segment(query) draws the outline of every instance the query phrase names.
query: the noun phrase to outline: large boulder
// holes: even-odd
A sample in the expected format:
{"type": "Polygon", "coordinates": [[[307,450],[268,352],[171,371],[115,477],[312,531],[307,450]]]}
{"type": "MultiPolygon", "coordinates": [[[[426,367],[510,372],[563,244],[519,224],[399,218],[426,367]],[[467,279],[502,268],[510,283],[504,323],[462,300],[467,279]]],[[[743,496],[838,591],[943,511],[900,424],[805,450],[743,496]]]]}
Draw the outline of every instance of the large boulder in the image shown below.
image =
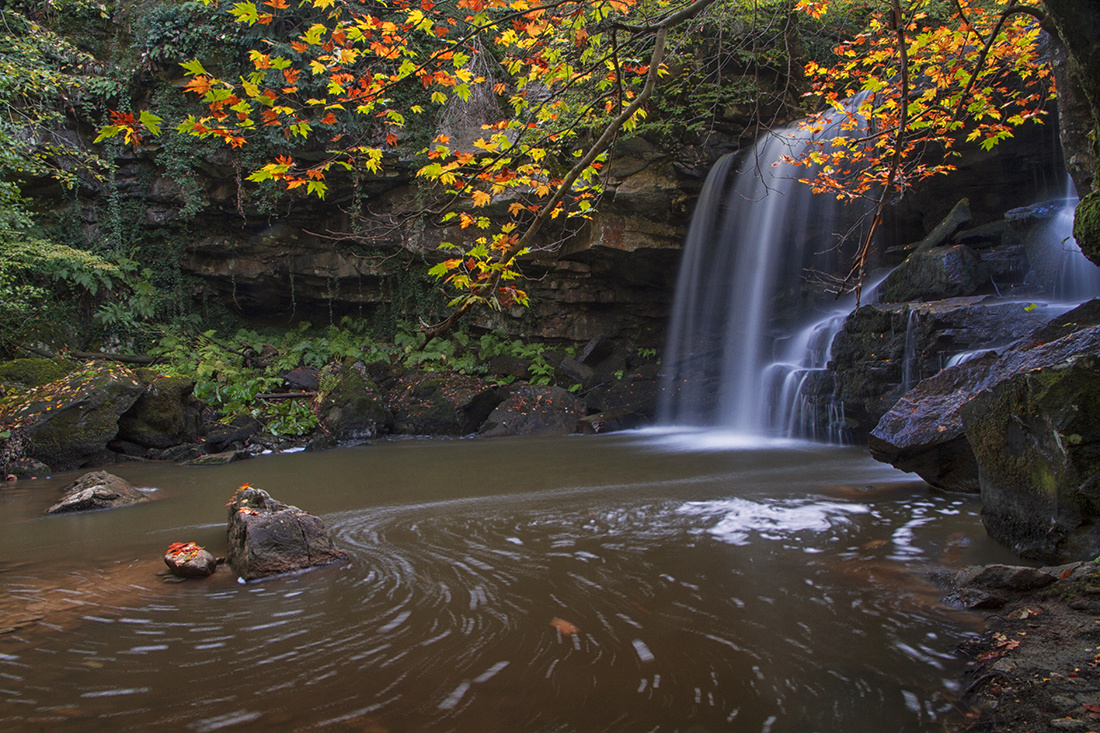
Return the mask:
{"type": "Polygon", "coordinates": [[[320,518],[274,499],[265,491],[246,485],[239,489],[228,505],[228,543],[227,560],[234,572],[245,581],[296,571],[346,560],[348,555],[334,546],[320,518]]]}
{"type": "Polygon", "coordinates": [[[993,353],[944,370],[920,383],[906,394],[885,414],[871,434],[869,440],[872,457],[903,470],[916,473],[931,484],[942,489],[975,492],[980,491],[978,463],[963,427],[962,408],[980,394],[1020,374],[1047,368],[1062,368],[1077,356],[1100,352],[1100,300],[1094,300],[1056,318],[1005,349],[1000,355],[993,353]]]}
{"type": "Polygon", "coordinates": [[[55,470],[67,470],[103,461],[112,456],[106,446],[118,434],[120,417],[130,409],[144,391],[144,386],[132,371],[120,365],[93,362],[55,381],[21,395],[6,398],[0,405],[0,429],[22,428],[29,442],[28,456],[44,463],[55,470]]]}
{"type": "Polygon", "coordinates": [[[57,503],[45,510],[45,514],[53,514],[88,511],[116,508],[148,501],[148,496],[123,479],[104,471],[95,471],[82,476],[74,482],[63,488],[63,498],[57,503]]]}
{"type": "Polygon", "coordinates": [[[318,397],[318,409],[321,425],[338,441],[355,441],[375,438],[384,428],[391,417],[386,408],[382,392],[374,381],[369,378],[363,364],[349,360],[342,365],[335,385],[318,397]]]}
{"type": "Polygon", "coordinates": [[[983,522],[991,536],[1024,558],[1051,563],[1090,559],[1100,554],[1100,354],[1100,341],[1095,341],[1091,351],[1026,369],[982,392],[960,408],[965,437],[973,451],[979,473],[983,522]]]}
{"type": "Polygon", "coordinates": [[[520,385],[512,388],[502,402],[488,417],[478,433],[485,437],[547,435],[563,435],[577,432],[579,419],[585,416],[587,409],[585,403],[567,391],[557,386],[520,385]]]}
{"type": "Polygon", "coordinates": [[[988,268],[974,250],[963,245],[937,247],[913,253],[887,276],[878,289],[881,302],[893,303],[920,300],[934,300],[973,295],[987,289],[992,289],[988,268]]]}
{"type": "MultiPolygon", "coordinates": [[[[907,304],[874,304],[862,306],[847,317],[843,329],[834,339],[831,348],[830,370],[835,378],[835,391],[831,379],[821,391],[826,398],[833,399],[834,392],[844,406],[845,419],[853,436],[866,436],[903,394],[925,377],[935,374],[954,357],[994,347],[1004,347],[1049,321],[1057,311],[1020,302],[1004,302],[987,295],[907,304]]],[[[818,413],[828,414],[819,404],[818,413]]]]}
{"type": "Polygon", "coordinates": [[[150,369],[139,369],[136,374],[146,388],[130,409],[120,417],[118,439],[146,448],[164,449],[186,443],[192,443],[197,439],[201,422],[201,402],[193,396],[195,381],[186,378],[165,376],[150,369]]]}
{"type": "Polygon", "coordinates": [[[388,406],[393,415],[392,431],[399,434],[420,435],[466,435],[475,433],[488,416],[500,403],[504,396],[502,391],[481,379],[456,373],[438,373],[411,371],[400,376],[389,390],[388,406]]]}

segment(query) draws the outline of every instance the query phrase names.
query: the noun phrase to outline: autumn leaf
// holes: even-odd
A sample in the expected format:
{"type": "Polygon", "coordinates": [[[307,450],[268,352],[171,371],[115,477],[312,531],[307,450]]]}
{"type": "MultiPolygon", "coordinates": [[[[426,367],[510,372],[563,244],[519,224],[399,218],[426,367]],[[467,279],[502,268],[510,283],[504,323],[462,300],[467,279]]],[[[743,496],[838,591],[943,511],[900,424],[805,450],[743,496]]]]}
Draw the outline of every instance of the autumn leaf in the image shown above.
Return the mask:
{"type": "Polygon", "coordinates": [[[571,636],[579,633],[579,628],[573,624],[556,616],[548,623],[554,628],[563,635],[571,636]]]}

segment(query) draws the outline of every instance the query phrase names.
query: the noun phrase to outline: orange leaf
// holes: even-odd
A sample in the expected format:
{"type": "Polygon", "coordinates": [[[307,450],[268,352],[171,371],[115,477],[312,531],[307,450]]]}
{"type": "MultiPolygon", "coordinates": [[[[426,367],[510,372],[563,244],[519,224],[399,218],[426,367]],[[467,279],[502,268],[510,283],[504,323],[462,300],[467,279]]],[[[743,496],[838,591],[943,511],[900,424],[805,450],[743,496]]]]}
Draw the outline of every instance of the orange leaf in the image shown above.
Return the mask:
{"type": "Polygon", "coordinates": [[[564,635],[575,635],[579,632],[579,628],[573,624],[560,618],[556,617],[549,622],[549,624],[564,635]]]}

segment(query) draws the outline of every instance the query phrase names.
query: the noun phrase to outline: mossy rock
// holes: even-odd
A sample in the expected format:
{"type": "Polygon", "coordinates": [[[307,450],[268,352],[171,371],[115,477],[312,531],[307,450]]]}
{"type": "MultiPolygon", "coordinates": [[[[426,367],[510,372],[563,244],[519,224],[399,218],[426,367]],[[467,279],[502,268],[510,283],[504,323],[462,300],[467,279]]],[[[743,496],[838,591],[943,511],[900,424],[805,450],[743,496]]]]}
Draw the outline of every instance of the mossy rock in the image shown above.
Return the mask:
{"type": "Polygon", "coordinates": [[[1075,211],[1073,234],[1078,245],[1087,258],[1096,264],[1100,264],[1100,191],[1094,191],[1080,201],[1075,211]]]}
{"type": "Polygon", "coordinates": [[[195,381],[186,378],[166,376],[146,367],[137,371],[137,375],[145,387],[144,391],[135,403],[119,420],[119,431],[118,438],[148,448],[164,449],[180,444],[193,442],[197,439],[201,418],[201,404],[193,395],[195,381]]]}
{"type": "Polygon", "coordinates": [[[467,435],[475,432],[503,398],[502,392],[483,380],[465,375],[452,373],[409,372],[398,379],[389,393],[388,407],[393,413],[392,431],[396,433],[415,435],[467,435]]]}
{"type": "Polygon", "coordinates": [[[978,463],[984,522],[990,535],[1025,558],[1056,563],[1094,558],[1100,553],[1100,416],[1100,356],[1091,353],[1075,356],[1062,363],[1030,369],[978,395],[960,409],[966,437],[978,463]]]}
{"type": "Polygon", "coordinates": [[[882,303],[938,300],[975,294],[989,287],[989,272],[979,256],[968,247],[960,245],[951,247],[937,247],[913,253],[892,272],[881,284],[878,292],[882,303]]]}
{"type": "Polygon", "coordinates": [[[321,395],[318,402],[318,412],[321,423],[338,441],[349,441],[369,439],[378,435],[386,426],[390,419],[381,391],[373,381],[367,378],[361,364],[348,362],[343,365],[339,378],[331,390],[321,395]]]}
{"type": "Polygon", "coordinates": [[[0,384],[26,389],[31,389],[43,386],[62,378],[74,371],[79,365],[75,362],[62,358],[29,358],[17,359],[0,364],[0,384]]]}
{"type": "Polygon", "coordinates": [[[145,388],[132,371],[118,364],[90,363],[64,377],[20,395],[0,400],[0,429],[15,428],[24,430],[30,443],[27,455],[59,471],[76,468],[101,461],[109,455],[107,444],[117,436],[119,417],[131,407],[145,388]]]}

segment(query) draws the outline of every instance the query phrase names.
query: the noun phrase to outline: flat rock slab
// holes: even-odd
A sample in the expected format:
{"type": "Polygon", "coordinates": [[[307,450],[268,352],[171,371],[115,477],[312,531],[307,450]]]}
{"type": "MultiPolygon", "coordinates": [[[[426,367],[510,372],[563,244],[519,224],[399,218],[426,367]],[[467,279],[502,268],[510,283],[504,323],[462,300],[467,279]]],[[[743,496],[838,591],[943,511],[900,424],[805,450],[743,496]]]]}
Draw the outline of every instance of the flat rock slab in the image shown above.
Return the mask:
{"type": "Polygon", "coordinates": [[[149,497],[126,481],[105,471],[96,471],[84,475],[63,489],[64,495],[60,501],[46,510],[45,514],[53,514],[89,511],[116,508],[149,501],[149,497]]]}
{"type": "Polygon", "coordinates": [[[337,548],[327,534],[322,519],[274,499],[265,491],[253,488],[245,484],[234,496],[228,506],[228,543],[227,560],[234,572],[245,581],[287,573],[346,560],[349,555],[337,548]]]}

